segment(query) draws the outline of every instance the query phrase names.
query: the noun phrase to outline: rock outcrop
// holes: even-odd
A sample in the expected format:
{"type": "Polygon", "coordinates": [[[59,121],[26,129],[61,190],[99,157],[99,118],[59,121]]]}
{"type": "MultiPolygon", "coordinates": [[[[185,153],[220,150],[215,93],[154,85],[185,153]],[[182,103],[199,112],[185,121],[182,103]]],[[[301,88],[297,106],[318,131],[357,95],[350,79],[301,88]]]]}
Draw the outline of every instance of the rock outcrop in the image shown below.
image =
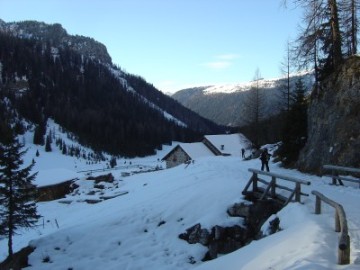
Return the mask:
{"type": "Polygon", "coordinates": [[[31,21],[11,22],[7,23],[0,19],[0,32],[10,33],[14,36],[22,38],[32,38],[42,40],[46,43],[54,47],[68,47],[75,51],[76,51],[87,57],[97,59],[105,64],[111,64],[112,61],[105,45],[97,41],[92,38],[78,35],[69,35],[62,25],[57,23],[53,24],[47,24],[43,22],[31,21]]]}
{"type": "MultiPolygon", "coordinates": [[[[272,200],[268,200],[260,201],[260,200],[251,204],[247,203],[236,203],[227,210],[228,215],[234,217],[239,217],[243,218],[243,224],[233,225],[235,226],[225,227],[217,225],[213,227],[209,230],[202,228],[200,223],[194,225],[186,230],[186,232],[179,235],[179,238],[186,241],[190,244],[195,244],[199,243],[208,248],[208,250],[204,256],[203,261],[211,260],[217,258],[219,254],[226,254],[234,251],[250,243],[252,240],[261,238],[264,235],[260,231],[262,225],[271,215],[277,213],[283,206],[272,200]]],[[[278,228],[274,228],[271,233],[275,232],[278,228]]]]}
{"type": "Polygon", "coordinates": [[[300,154],[297,165],[301,170],[321,173],[322,165],[329,164],[353,167],[360,167],[360,56],[353,56],[348,59],[334,72],[321,82],[317,91],[313,91],[310,101],[308,112],[308,137],[307,142],[300,154]]]}
{"type": "Polygon", "coordinates": [[[13,256],[10,260],[10,258],[5,259],[3,262],[0,262],[0,269],[3,270],[20,270],[25,268],[28,266],[30,266],[28,262],[28,257],[35,249],[34,247],[28,246],[24,248],[23,248],[19,251],[13,254],[13,256]]]}

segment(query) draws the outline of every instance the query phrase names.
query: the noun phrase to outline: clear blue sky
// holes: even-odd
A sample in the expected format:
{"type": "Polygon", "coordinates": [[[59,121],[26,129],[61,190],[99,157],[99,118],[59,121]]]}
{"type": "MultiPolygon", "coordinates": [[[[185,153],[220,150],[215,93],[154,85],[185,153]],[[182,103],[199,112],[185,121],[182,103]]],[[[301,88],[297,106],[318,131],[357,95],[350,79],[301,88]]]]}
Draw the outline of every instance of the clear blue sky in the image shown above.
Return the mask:
{"type": "Polygon", "coordinates": [[[196,85],[208,85],[222,83],[238,83],[252,80],[258,67],[262,76],[267,79],[281,76],[280,63],[284,58],[287,40],[295,38],[301,17],[300,10],[282,8],[280,4],[281,0],[0,0],[0,18],[7,22],[26,20],[36,20],[48,23],[60,23],[69,33],[92,37],[105,45],[114,63],[130,73],[141,76],[161,90],[166,92],[196,85]]]}

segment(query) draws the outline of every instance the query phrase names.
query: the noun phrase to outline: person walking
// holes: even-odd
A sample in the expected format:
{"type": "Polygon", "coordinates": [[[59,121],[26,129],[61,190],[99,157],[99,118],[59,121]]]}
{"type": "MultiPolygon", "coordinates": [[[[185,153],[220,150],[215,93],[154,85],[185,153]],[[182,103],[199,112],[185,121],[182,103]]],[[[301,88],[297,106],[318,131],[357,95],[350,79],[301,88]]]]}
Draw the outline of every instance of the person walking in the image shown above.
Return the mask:
{"type": "Polygon", "coordinates": [[[262,162],[261,169],[263,172],[265,167],[266,169],[266,171],[270,172],[268,163],[270,159],[270,155],[271,156],[268,152],[267,148],[265,148],[262,152],[260,156],[261,164],[262,162]]]}
{"type": "Polygon", "coordinates": [[[243,147],[241,150],[242,154],[242,158],[245,158],[245,149],[243,147]]]}

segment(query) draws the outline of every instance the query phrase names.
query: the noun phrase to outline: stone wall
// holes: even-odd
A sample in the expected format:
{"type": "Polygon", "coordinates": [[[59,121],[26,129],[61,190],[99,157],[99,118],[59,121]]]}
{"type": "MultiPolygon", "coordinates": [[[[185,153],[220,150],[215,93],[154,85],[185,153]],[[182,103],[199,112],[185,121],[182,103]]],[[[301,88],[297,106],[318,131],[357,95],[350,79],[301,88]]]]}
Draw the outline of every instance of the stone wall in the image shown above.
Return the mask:
{"type": "Polygon", "coordinates": [[[166,159],[166,166],[167,168],[171,168],[184,163],[190,160],[191,158],[185,153],[181,147],[176,147],[172,153],[166,159]]]}

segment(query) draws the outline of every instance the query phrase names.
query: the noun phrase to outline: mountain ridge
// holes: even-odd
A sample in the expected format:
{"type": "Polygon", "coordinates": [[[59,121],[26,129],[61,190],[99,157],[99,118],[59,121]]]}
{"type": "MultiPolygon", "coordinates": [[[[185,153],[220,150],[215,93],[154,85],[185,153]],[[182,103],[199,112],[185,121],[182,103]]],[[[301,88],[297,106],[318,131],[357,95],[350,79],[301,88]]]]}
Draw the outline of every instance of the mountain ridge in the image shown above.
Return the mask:
{"type": "Polygon", "coordinates": [[[0,19],[0,31],[7,33],[20,38],[34,38],[49,43],[51,46],[68,47],[90,58],[99,59],[102,63],[112,64],[112,60],[109,54],[108,54],[106,46],[92,38],[80,35],[69,35],[60,23],[48,24],[30,20],[29,21],[13,22],[7,23],[0,19]]]}
{"type": "MultiPolygon", "coordinates": [[[[220,85],[197,87],[180,90],[171,96],[186,107],[194,111],[200,115],[218,124],[233,127],[246,125],[248,116],[246,112],[246,101],[251,92],[254,87],[254,81],[248,81],[250,82],[220,85]]],[[[264,90],[264,103],[263,114],[269,117],[278,113],[281,101],[281,90],[285,85],[287,78],[280,78],[278,79],[262,79],[257,81],[259,89],[264,90]]],[[[293,74],[290,78],[291,89],[293,90],[296,81],[301,78],[310,92],[313,81],[313,76],[312,72],[302,72],[298,74],[293,74]]]]}
{"type": "Polygon", "coordinates": [[[24,116],[38,125],[43,125],[47,118],[52,118],[64,127],[78,136],[83,144],[116,154],[131,155],[144,155],[151,154],[158,147],[173,140],[186,141],[199,139],[205,133],[217,133],[221,128],[208,120],[201,117],[158,90],[139,76],[126,73],[118,67],[113,65],[105,47],[98,42],[92,43],[92,39],[82,38],[77,46],[73,41],[69,44],[66,31],[59,24],[49,25],[32,21],[28,22],[6,24],[0,23],[1,42],[0,47],[0,59],[2,75],[0,84],[2,95],[8,96],[15,108],[24,116]],[[54,27],[61,29],[52,37],[54,27]],[[30,29],[37,33],[41,33],[40,37],[31,33],[30,29]],[[88,48],[83,51],[83,39],[88,48]],[[100,52],[100,59],[95,55],[100,52]],[[118,135],[115,139],[112,134],[118,135]],[[24,24],[26,29],[21,29],[24,24]]]}

